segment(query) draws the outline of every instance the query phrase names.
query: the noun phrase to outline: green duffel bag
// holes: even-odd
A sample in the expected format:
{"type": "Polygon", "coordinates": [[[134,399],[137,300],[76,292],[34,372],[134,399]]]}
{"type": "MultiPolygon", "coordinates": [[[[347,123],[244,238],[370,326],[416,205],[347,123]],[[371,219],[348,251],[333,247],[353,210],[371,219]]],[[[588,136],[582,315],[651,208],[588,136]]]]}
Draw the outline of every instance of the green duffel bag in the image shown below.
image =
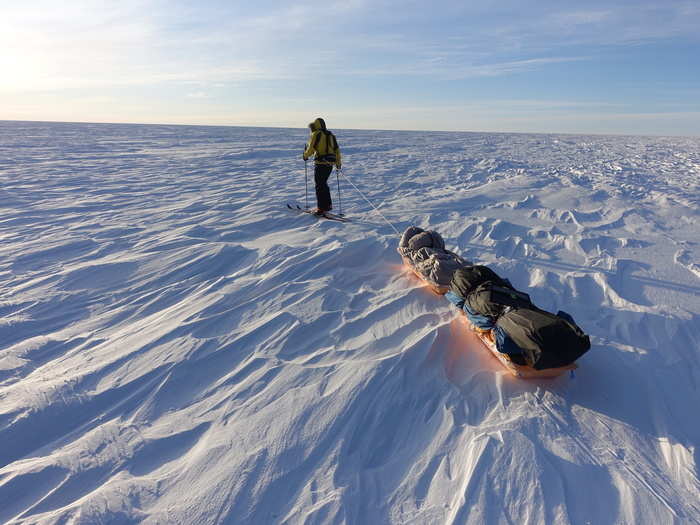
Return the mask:
{"type": "Polygon", "coordinates": [[[473,291],[466,296],[466,305],[474,312],[495,320],[503,314],[507,307],[515,308],[532,307],[532,305],[528,294],[516,290],[506,284],[506,286],[489,281],[481,284],[473,291]]]}
{"type": "Polygon", "coordinates": [[[556,315],[533,307],[531,308],[516,308],[505,312],[497,320],[496,327],[501,329],[523,350],[527,364],[538,370],[550,368],[555,368],[571,364],[590,349],[590,342],[589,338],[566,312],[559,311],[556,315]]]}
{"type": "Polygon", "coordinates": [[[480,285],[485,282],[490,281],[500,286],[509,287],[509,282],[503,279],[487,266],[479,265],[472,265],[458,269],[453,275],[450,285],[451,291],[456,295],[464,299],[480,285]]]}

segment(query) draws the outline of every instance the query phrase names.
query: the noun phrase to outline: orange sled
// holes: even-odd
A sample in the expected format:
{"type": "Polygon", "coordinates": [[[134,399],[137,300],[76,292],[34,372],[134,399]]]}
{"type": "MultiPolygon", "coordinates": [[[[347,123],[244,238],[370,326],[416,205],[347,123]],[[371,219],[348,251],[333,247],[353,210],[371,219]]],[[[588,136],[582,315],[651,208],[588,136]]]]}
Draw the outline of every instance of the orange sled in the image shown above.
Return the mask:
{"type": "MultiPolygon", "coordinates": [[[[500,362],[503,367],[515,377],[524,378],[554,378],[573,370],[579,367],[574,363],[561,367],[538,370],[530,366],[520,365],[513,362],[507,354],[499,352],[496,346],[492,331],[480,329],[474,326],[463,311],[461,312],[468,329],[474,332],[487,350],[500,362]]],[[[408,259],[402,256],[402,259],[406,267],[423,282],[435,293],[439,295],[443,295],[449,291],[449,287],[440,285],[428,279],[418,272],[412,265],[408,259]]]]}
{"type": "Polygon", "coordinates": [[[552,378],[557,377],[569,371],[575,370],[579,366],[574,363],[561,367],[538,370],[530,366],[520,365],[513,362],[508,355],[498,351],[494,339],[492,330],[483,330],[476,327],[471,323],[466,315],[462,312],[464,321],[469,329],[474,332],[480,341],[501,364],[507,370],[515,377],[524,378],[552,378]]]}

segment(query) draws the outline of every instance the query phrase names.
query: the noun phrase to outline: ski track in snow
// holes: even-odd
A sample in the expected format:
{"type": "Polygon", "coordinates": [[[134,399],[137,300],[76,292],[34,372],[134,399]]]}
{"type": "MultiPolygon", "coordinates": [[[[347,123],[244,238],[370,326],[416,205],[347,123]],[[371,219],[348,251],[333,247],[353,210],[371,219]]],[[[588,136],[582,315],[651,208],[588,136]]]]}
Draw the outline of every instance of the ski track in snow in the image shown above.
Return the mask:
{"type": "Polygon", "coordinates": [[[0,122],[0,523],[120,523],[596,523],[699,523],[700,399],[700,140],[687,138],[357,131],[337,131],[348,176],[401,232],[411,224],[440,231],[449,248],[504,275],[546,310],[566,309],[591,336],[593,345],[573,379],[527,381],[510,378],[473,338],[446,301],[430,292],[401,267],[395,231],[342,180],[342,207],[354,222],[343,224],[289,212],[286,201],[304,203],[303,130],[277,129],[0,122]]]}

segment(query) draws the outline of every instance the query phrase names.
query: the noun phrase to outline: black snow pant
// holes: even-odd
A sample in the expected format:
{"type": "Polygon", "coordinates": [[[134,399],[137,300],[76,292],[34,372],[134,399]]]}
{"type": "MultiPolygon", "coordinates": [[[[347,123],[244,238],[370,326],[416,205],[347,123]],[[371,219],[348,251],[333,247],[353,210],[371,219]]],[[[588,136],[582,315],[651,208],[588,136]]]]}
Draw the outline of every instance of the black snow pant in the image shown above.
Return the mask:
{"type": "Polygon", "coordinates": [[[320,210],[329,211],[332,209],[332,202],[329,187],[327,181],[331,174],[333,167],[332,165],[315,164],[314,173],[316,197],[317,199],[317,205],[320,210]]]}

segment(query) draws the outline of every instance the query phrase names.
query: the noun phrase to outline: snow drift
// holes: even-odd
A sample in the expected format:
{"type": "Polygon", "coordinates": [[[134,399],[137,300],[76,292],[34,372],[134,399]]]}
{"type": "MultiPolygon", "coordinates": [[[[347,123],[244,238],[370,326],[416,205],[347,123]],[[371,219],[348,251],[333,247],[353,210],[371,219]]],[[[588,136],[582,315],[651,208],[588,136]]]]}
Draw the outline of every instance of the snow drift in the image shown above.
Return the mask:
{"type": "Polygon", "coordinates": [[[341,203],[353,222],[343,224],[289,212],[284,203],[304,200],[303,164],[299,158],[306,130],[1,122],[0,137],[0,523],[690,523],[699,521],[700,280],[700,143],[697,139],[453,133],[337,131],[348,176],[399,230],[410,224],[440,231],[448,248],[507,277],[544,309],[569,311],[592,339],[574,379],[527,381],[510,378],[464,329],[456,312],[402,269],[395,230],[345,183],[341,203]]]}

